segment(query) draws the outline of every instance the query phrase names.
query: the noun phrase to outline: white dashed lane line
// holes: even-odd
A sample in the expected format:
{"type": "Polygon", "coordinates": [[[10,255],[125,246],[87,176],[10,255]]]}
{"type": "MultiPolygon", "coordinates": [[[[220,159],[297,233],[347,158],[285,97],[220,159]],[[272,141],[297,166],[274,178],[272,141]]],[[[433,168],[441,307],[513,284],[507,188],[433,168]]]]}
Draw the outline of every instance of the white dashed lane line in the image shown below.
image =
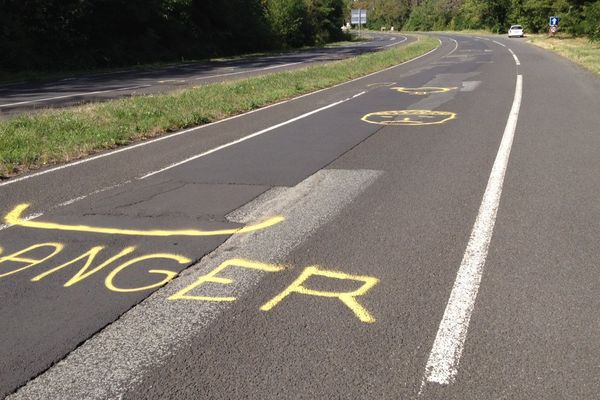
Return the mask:
{"type": "Polygon", "coordinates": [[[26,101],[17,102],[15,103],[1,104],[0,108],[4,108],[9,107],[21,105],[39,103],[54,100],[93,95],[113,92],[124,91],[150,87],[152,85],[140,85],[136,86],[133,86],[121,88],[104,90],[98,91],[86,92],[82,92],[66,95],[44,98],[26,101]]]}
{"type": "Polygon", "coordinates": [[[166,171],[200,158],[207,156],[211,154],[251,139],[272,131],[284,126],[305,118],[325,110],[329,109],[358,97],[367,92],[363,91],[355,95],[309,112],[295,117],[251,134],[231,142],[222,145],[207,151],[177,162],[160,169],[147,173],[138,179],[144,179],[166,171]]]}
{"type": "Polygon", "coordinates": [[[244,74],[269,70],[281,68],[301,64],[304,62],[292,62],[294,63],[289,63],[262,68],[247,70],[240,71],[228,73],[219,74],[206,76],[200,76],[193,79],[195,80],[203,80],[221,77],[231,76],[235,75],[244,74]]]}
{"type": "Polygon", "coordinates": [[[520,61],[512,49],[508,48],[508,50],[512,55],[514,59],[517,66],[521,65],[520,62],[520,61]]]}
{"type": "Polygon", "coordinates": [[[385,69],[368,74],[333,86],[308,93],[286,100],[230,117],[217,121],[153,139],[96,155],[73,162],[15,178],[10,179],[0,183],[0,187],[3,187],[61,170],[74,167],[96,160],[112,156],[124,152],[174,138],[176,137],[203,129],[232,120],[240,118],[298,100],[302,98],[310,96],[361,80],[399,67],[418,60],[440,49],[440,46],[426,53],[404,62],[385,69]]]}

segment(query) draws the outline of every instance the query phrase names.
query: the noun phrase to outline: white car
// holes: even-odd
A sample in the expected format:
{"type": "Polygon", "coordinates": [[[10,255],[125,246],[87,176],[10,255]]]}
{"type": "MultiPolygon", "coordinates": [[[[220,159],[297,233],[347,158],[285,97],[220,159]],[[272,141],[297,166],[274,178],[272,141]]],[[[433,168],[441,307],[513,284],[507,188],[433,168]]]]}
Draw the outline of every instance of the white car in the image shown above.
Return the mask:
{"type": "Polygon", "coordinates": [[[524,36],[524,32],[522,26],[520,25],[512,25],[508,31],[508,36],[509,38],[514,37],[522,37],[524,36]]]}

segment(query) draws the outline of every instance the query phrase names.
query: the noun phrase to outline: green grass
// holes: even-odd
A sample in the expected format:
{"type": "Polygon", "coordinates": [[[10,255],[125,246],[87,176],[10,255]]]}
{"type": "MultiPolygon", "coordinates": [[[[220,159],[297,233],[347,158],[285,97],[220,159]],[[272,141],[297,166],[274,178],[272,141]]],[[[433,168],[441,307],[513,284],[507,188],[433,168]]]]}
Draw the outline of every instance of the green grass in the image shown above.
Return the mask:
{"type": "Polygon", "coordinates": [[[409,45],[353,58],[287,72],[276,73],[264,76],[191,88],[167,94],[136,97],[86,105],[62,110],[50,110],[40,113],[19,116],[0,122],[0,176],[5,178],[24,171],[80,158],[93,153],[171,132],[208,123],[306,93],[331,86],[406,61],[433,49],[438,46],[438,40],[430,37],[420,37],[418,41],[409,45]]]}
{"type": "Polygon", "coordinates": [[[599,75],[600,75],[600,43],[595,43],[591,42],[586,38],[577,38],[564,35],[558,35],[554,37],[549,37],[545,34],[528,35],[528,41],[542,48],[553,51],[561,55],[599,75]]]}

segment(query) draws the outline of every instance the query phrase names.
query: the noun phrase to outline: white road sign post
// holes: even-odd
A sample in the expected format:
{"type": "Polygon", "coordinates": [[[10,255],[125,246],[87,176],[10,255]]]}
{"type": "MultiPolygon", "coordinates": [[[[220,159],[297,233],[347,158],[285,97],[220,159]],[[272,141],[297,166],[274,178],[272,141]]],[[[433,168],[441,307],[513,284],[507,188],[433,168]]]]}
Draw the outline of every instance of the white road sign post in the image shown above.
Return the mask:
{"type": "Polygon", "coordinates": [[[351,12],[351,22],[354,26],[354,24],[358,24],[359,34],[360,36],[361,26],[362,24],[366,24],[367,22],[367,10],[365,9],[352,9],[351,12]]]}

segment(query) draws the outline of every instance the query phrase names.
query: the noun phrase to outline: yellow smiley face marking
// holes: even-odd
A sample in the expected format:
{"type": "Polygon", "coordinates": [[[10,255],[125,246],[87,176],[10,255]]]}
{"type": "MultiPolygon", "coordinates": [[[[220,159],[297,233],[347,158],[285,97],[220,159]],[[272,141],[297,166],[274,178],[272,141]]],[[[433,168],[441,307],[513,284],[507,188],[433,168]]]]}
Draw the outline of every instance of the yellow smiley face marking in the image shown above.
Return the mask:
{"type": "Polygon", "coordinates": [[[399,126],[403,125],[408,126],[417,126],[441,124],[456,118],[456,113],[445,111],[419,110],[400,110],[398,111],[385,111],[370,113],[362,117],[362,121],[369,123],[383,125],[394,125],[399,126]]]}
{"type": "Polygon", "coordinates": [[[245,226],[241,228],[213,230],[183,229],[179,230],[166,230],[158,229],[146,230],[100,227],[81,225],[73,225],[39,221],[33,220],[28,220],[21,217],[30,204],[20,204],[5,216],[4,221],[10,225],[18,226],[35,229],[92,233],[115,235],[167,237],[174,236],[187,236],[196,237],[209,236],[230,235],[247,233],[268,228],[284,221],[286,219],[282,216],[275,216],[267,219],[260,223],[245,226]]]}
{"type": "Polygon", "coordinates": [[[413,95],[423,96],[432,94],[445,93],[458,88],[454,87],[422,87],[418,88],[396,87],[392,87],[391,89],[399,92],[408,94],[413,95]]]}

